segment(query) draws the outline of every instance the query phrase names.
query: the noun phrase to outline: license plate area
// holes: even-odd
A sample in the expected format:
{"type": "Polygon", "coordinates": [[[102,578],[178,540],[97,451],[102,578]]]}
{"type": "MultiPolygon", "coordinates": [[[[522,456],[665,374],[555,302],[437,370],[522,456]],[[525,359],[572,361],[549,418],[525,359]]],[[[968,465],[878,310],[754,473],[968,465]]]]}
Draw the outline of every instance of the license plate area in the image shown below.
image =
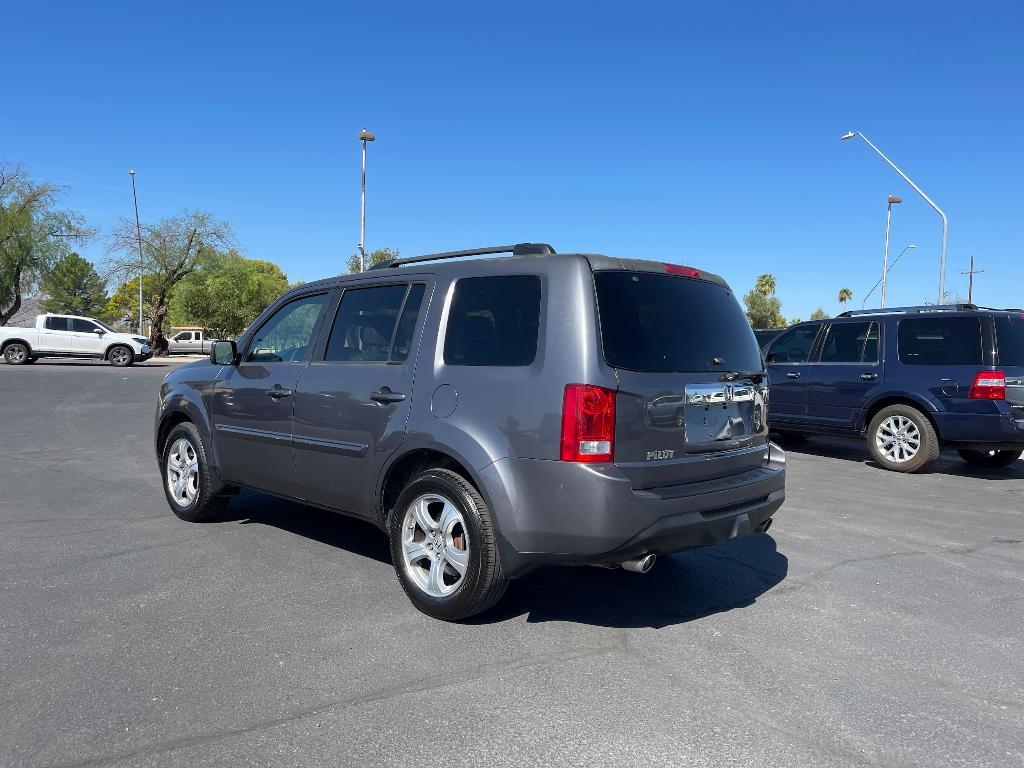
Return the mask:
{"type": "Polygon", "coordinates": [[[684,390],[684,450],[689,453],[726,450],[744,446],[750,442],[763,425],[763,399],[757,387],[750,383],[734,384],[699,384],[687,385],[684,390]]]}

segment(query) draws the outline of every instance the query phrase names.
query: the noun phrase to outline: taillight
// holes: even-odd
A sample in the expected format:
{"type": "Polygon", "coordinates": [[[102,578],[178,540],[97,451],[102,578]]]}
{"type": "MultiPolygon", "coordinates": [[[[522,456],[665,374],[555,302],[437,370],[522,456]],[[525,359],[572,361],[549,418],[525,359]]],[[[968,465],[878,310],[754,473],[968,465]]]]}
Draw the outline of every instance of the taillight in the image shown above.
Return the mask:
{"type": "Polygon", "coordinates": [[[615,391],[607,388],[582,384],[570,384],[565,386],[563,404],[560,457],[562,461],[585,462],[611,462],[613,455],[615,408],[615,391]]]}
{"type": "Polygon", "coordinates": [[[1001,371],[982,371],[977,374],[970,390],[969,399],[996,400],[1006,400],[1006,382],[1005,373],[1001,371]]]}
{"type": "Polygon", "coordinates": [[[697,278],[701,277],[699,270],[688,266],[685,266],[668,263],[663,263],[666,273],[697,278]]]}

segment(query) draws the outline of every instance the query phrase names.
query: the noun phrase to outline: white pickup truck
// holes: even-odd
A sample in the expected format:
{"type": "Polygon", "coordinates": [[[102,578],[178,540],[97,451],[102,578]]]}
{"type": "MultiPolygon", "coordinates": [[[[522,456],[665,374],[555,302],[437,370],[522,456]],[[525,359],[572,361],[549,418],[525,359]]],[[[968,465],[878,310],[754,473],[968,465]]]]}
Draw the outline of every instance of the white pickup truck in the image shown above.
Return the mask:
{"type": "Polygon", "coordinates": [[[153,355],[148,340],[142,336],[117,332],[102,322],[93,318],[52,314],[44,314],[36,316],[36,323],[34,328],[0,327],[0,352],[7,363],[16,365],[30,363],[42,357],[94,358],[106,360],[115,366],[125,367],[148,359],[153,355]]]}

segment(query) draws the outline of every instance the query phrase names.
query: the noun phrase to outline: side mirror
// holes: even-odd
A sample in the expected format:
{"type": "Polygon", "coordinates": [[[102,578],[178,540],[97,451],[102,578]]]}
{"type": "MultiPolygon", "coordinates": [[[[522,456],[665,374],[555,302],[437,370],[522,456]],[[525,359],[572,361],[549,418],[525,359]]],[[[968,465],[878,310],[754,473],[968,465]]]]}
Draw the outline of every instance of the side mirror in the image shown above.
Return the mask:
{"type": "Polygon", "coordinates": [[[94,328],[93,332],[99,336],[104,336],[106,332],[106,331],[100,328],[94,328]]]}
{"type": "Polygon", "coordinates": [[[218,340],[211,343],[210,360],[212,364],[219,365],[236,365],[238,355],[236,342],[232,340],[218,340]]]}

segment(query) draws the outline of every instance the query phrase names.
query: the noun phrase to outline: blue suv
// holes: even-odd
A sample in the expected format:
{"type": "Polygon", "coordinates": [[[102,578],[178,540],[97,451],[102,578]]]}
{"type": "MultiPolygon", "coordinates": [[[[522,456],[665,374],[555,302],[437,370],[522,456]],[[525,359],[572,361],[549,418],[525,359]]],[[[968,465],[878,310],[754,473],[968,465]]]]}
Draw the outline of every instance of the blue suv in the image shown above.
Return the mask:
{"type": "Polygon", "coordinates": [[[764,349],[771,388],[769,413],[772,429],[790,440],[819,434],[865,436],[872,457],[882,468],[915,473],[936,460],[943,446],[953,448],[971,465],[1007,468],[1024,453],[1024,309],[996,310],[966,304],[846,312],[834,319],[796,324],[777,337],[764,349]]]}

